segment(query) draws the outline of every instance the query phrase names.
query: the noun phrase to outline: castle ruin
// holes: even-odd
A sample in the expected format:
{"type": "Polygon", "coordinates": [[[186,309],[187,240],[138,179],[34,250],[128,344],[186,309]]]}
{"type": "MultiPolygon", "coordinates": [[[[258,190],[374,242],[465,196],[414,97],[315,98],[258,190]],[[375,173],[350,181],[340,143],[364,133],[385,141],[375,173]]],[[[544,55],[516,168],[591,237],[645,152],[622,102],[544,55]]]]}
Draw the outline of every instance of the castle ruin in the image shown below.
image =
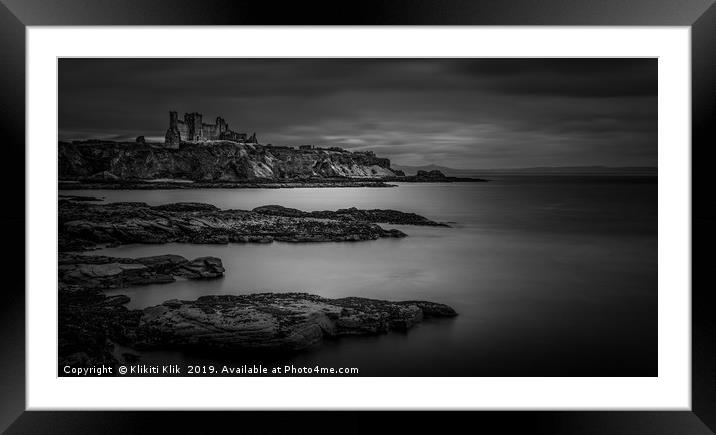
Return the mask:
{"type": "Polygon", "coordinates": [[[177,145],[183,142],[197,143],[215,140],[221,140],[232,141],[240,143],[258,143],[255,132],[250,136],[245,133],[239,133],[231,130],[227,122],[222,117],[217,117],[215,124],[202,123],[202,114],[196,112],[184,114],[183,120],[180,120],[176,111],[169,111],[169,127],[165,136],[165,143],[171,145],[177,145]]]}

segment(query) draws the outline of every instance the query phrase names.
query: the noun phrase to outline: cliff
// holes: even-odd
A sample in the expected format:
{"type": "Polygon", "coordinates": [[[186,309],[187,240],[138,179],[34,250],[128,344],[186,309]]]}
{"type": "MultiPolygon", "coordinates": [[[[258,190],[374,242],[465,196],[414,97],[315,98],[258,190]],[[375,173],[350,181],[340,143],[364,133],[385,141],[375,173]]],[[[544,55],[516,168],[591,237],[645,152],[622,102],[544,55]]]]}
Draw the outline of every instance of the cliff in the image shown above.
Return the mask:
{"type": "Polygon", "coordinates": [[[388,159],[375,157],[372,153],[351,152],[339,149],[273,147],[256,144],[239,144],[227,141],[216,141],[198,144],[192,143],[182,143],[173,147],[137,142],[88,141],[71,143],[59,142],[58,158],[59,178],[63,180],[129,180],[176,179],[211,182],[337,178],[382,178],[395,176],[388,159]]]}

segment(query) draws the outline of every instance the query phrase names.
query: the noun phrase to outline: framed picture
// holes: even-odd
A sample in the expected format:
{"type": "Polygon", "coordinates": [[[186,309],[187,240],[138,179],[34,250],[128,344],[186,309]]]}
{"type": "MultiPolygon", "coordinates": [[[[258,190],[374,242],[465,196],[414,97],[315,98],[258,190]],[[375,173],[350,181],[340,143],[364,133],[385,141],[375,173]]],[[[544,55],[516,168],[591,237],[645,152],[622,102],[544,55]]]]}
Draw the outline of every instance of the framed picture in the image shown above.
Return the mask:
{"type": "MultiPolygon", "coordinates": [[[[715,8],[711,1],[669,2],[511,2],[508,6],[485,2],[368,2],[337,9],[315,4],[281,7],[268,3],[113,2],[109,4],[5,0],[2,8],[3,118],[7,158],[8,164],[5,219],[9,239],[26,255],[10,254],[3,321],[3,426],[10,433],[134,432],[167,415],[181,432],[212,426],[230,432],[237,417],[272,433],[315,424],[315,413],[293,413],[282,427],[277,411],[318,411],[357,432],[372,430],[366,411],[476,411],[459,416],[521,433],[712,433],[716,427],[712,306],[706,288],[692,284],[692,263],[706,271],[706,257],[692,255],[692,232],[701,227],[694,248],[713,241],[713,207],[695,204],[693,193],[706,188],[707,143],[713,142],[715,8]]],[[[442,418],[431,413],[390,414],[404,427],[440,429],[442,418]]]]}

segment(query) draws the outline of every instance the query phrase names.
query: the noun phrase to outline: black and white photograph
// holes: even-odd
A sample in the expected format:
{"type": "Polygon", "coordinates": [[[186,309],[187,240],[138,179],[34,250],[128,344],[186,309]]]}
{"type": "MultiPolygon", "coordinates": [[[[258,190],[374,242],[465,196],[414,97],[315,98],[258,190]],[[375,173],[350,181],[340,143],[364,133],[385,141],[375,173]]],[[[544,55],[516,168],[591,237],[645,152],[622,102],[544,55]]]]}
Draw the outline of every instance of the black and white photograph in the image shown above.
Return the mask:
{"type": "Polygon", "coordinates": [[[657,58],[458,58],[454,57],[290,58],[58,58],[57,200],[58,262],[58,376],[113,375],[128,376],[569,377],[658,377],[658,175],[657,58]]]}

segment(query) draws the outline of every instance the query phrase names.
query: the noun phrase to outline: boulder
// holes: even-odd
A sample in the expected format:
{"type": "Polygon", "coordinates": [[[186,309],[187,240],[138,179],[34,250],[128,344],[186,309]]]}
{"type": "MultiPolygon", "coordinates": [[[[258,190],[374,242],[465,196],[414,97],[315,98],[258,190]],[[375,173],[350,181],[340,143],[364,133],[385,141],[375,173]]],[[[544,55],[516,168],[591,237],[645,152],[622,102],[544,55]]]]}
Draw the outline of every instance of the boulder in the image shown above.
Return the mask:
{"type": "Polygon", "coordinates": [[[223,276],[225,270],[220,259],[216,257],[201,257],[189,262],[184,263],[178,268],[176,273],[190,279],[206,279],[217,278],[223,276]]]}

